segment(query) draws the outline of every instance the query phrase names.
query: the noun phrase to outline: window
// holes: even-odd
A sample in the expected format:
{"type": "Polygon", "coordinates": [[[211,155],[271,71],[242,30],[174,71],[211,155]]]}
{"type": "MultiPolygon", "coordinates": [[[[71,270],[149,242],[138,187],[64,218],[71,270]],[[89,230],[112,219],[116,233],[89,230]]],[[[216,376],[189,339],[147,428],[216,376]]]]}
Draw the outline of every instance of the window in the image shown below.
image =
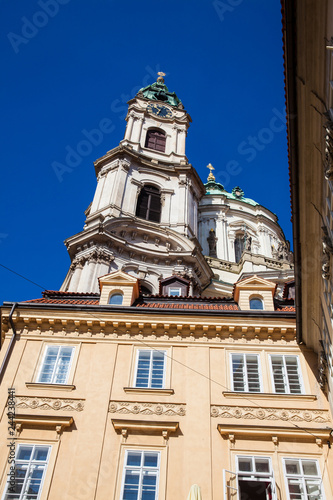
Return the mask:
{"type": "Polygon", "coordinates": [[[162,152],[165,152],[166,141],[166,137],[164,131],[161,130],[151,129],[147,131],[145,146],[147,148],[162,152]]]}
{"type": "Polygon", "coordinates": [[[234,242],[235,254],[235,260],[237,264],[240,260],[242,256],[242,254],[244,250],[244,236],[242,235],[237,235],[234,242]]]}
{"type": "Polygon", "coordinates": [[[160,461],[160,453],[152,451],[136,451],[128,450],[126,451],[121,500],[153,500],[157,499],[158,491],[158,485],[160,461]]]}
{"type": "Polygon", "coordinates": [[[109,299],[109,304],[112,305],[122,305],[123,301],[123,295],[120,293],[115,293],[111,295],[109,299]]]}
{"type": "Polygon", "coordinates": [[[237,459],[237,470],[238,476],[239,498],[243,499],[247,498],[249,499],[254,498],[257,500],[275,499],[275,483],[272,470],[270,458],[266,457],[240,456],[237,459]]]}
{"type": "Polygon", "coordinates": [[[317,460],[299,459],[284,459],[285,474],[289,500],[323,500],[324,497],[321,486],[321,477],[318,468],[317,460]]]}
{"type": "Polygon", "coordinates": [[[37,500],[39,499],[46,470],[50,454],[51,446],[31,445],[25,445],[18,445],[15,462],[15,485],[13,489],[10,487],[10,483],[8,483],[5,496],[3,500],[37,500]]]}
{"type": "Polygon", "coordinates": [[[237,392],[260,392],[261,390],[258,355],[254,354],[232,354],[232,370],[233,390],[237,392]]]}
{"type": "Polygon", "coordinates": [[[166,351],[147,350],[138,350],[137,364],[135,382],[135,387],[159,389],[164,388],[165,382],[165,359],[166,351]]]}
{"type": "Polygon", "coordinates": [[[301,376],[300,372],[298,356],[276,355],[271,355],[271,364],[273,379],[273,384],[275,393],[297,394],[301,394],[303,392],[301,382],[301,376]]]}
{"type": "Polygon", "coordinates": [[[136,212],[136,216],[143,219],[148,220],[155,222],[160,222],[161,206],[161,199],[159,190],[155,187],[150,185],[145,185],[142,189],[139,195],[137,205],[136,212]]]}
{"type": "Polygon", "coordinates": [[[42,364],[38,377],[37,382],[41,383],[58,384],[66,384],[67,382],[74,351],[75,347],[49,345],[47,346],[42,364]]]}
{"type": "Polygon", "coordinates": [[[263,301],[259,298],[253,298],[251,299],[250,300],[250,309],[257,310],[263,310],[263,301]]]}
{"type": "Polygon", "coordinates": [[[179,287],[175,288],[169,287],[169,294],[167,295],[172,296],[181,296],[181,288],[179,287]]]}

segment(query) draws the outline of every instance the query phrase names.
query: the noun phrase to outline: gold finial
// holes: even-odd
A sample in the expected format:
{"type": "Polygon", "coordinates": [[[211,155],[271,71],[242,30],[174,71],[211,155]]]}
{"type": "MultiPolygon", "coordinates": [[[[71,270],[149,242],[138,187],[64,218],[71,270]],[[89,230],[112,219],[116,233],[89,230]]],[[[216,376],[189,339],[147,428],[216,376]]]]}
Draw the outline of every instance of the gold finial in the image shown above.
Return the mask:
{"type": "Polygon", "coordinates": [[[164,83],[164,79],[163,77],[167,75],[163,72],[159,72],[157,73],[158,75],[157,81],[163,83],[164,83]]]}
{"type": "Polygon", "coordinates": [[[207,167],[210,171],[209,175],[208,176],[207,181],[215,181],[215,177],[212,172],[213,169],[214,171],[214,167],[213,167],[210,162],[207,166],[207,167]]]}

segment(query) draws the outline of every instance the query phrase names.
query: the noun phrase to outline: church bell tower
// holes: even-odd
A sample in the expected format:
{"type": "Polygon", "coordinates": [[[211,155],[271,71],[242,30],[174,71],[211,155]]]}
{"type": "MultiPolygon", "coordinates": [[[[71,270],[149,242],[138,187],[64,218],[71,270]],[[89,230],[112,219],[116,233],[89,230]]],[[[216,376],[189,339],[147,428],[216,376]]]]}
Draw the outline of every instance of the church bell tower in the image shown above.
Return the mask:
{"type": "Polygon", "coordinates": [[[128,103],[127,124],[124,138],[117,147],[109,151],[95,162],[97,185],[94,198],[86,213],[86,222],[82,232],[65,240],[72,262],[62,287],[63,291],[84,292],[98,292],[98,277],[118,269],[141,279],[142,286],[149,293],[159,293],[161,280],[176,274],[190,280],[190,292],[197,293],[210,282],[212,273],[201,252],[201,248],[197,239],[198,215],[198,204],[205,191],[202,183],[193,166],[189,163],[185,153],[186,138],[191,119],[180,100],[174,92],[170,92],[164,82],[163,73],[159,73],[157,81],[143,89],[128,103]]]}

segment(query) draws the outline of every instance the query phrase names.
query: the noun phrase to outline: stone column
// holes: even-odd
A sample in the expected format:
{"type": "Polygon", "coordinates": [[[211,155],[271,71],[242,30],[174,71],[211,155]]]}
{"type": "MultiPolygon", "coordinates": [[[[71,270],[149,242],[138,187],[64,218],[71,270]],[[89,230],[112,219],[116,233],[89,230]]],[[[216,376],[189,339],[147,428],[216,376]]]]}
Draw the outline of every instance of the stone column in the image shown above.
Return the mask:
{"type": "Polygon", "coordinates": [[[70,284],[68,290],[68,291],[73,292],[77,291],[77,289],[80,279],[83,267],[84,261],[81,259],[74,259],[72,264],[71,267],[73,266],[73,273],[70,280],[70,284]]]}
{"type": "Polygon", "coordinates": [[[140,141],[142,126],[143,122],[143,118],[139,117],[136,117],[134,123],[132,137],[132,142],[139,143],[140,141]]]}
{"type": "Polygon", "coordinates": [[[126,128],[125,135],[124,139],[127,140],[131,140],[132,131],[133,127],[134,118],[134,114],[132,111],[129,115],[129,116],[126,128]]]}
{"type": "Polygon", "coordinates": [[[185,146],[186,130],[182,129],[180,129],[179,131],[178,129],[177,147],[177,153],[181,155],[185,155],[185,146]]]}

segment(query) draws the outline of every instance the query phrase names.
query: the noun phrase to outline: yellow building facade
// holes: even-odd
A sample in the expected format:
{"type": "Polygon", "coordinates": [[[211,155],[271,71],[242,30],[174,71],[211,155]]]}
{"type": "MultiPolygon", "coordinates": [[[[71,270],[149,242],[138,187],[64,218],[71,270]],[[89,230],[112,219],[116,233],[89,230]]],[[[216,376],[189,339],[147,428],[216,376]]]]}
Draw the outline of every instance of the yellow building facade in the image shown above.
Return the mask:
{"type": "Polygon", "coordinates": [[[65,241],[72,261],[61,291],[44,291],[43,297],[19,303],[4,303],[1,309],[1,433],[4,445],[0,454],[0,500],[158,500],[185,499],[194,483],[199,486],[203,500],[327,500],[332,498],[332,421],[327,397],[319,385],[317,355],[312,348],[297,342],[292,266],[283,233],[272,213],[246,197],[239,187],[228,194],[211,174],[205,186],[185,156],[185,138],[191,120],[177,96],[168,90],[161,75],[157,82],[145,88],[130,102],[125,136],[120,145],[95,163],[98,184],[93,203],[87,208],[85,230],[65,241]]]}

